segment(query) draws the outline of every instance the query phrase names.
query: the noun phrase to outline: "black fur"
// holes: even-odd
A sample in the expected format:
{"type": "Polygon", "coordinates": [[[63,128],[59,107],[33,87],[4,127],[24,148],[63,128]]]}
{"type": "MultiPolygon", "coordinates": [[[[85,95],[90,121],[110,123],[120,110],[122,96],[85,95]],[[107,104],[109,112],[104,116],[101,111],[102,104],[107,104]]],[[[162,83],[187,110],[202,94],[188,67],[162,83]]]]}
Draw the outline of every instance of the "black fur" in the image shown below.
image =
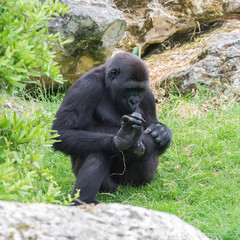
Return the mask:
{"type": "Polygon", "coordinates": [[[158,156],[164,152],[169,146],[172,138],[172,134],[165,124],[159,123],[156,117],[155,102],[153,95],[148,85],[148,69],[142,60],[133,54],[127,53],[121,53],[116,55],[103,65],[90,71],[74,83],[68,90],[58,111],[52,128],[59,132],[58,142],[54,143],[54,148],[63,152],[71,156],[72,165],[72,169],[76,177],[76,181],[74,193],[80,188],[80,200],[87,203],[97,203],[96,195],[99,190],[110,191],[114,191],[117,184],[125,184],[130,183],[137,186],[137,185],[149,183],[154,177],[158,162],[158,156]]]}

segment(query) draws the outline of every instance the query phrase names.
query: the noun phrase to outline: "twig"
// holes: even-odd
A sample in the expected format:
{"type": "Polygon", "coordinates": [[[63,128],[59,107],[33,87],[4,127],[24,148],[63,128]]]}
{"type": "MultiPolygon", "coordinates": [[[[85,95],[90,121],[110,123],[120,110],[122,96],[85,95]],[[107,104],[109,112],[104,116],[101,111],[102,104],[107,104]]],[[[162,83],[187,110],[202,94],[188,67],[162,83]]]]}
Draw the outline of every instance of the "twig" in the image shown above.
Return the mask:
{"type": "Polygon", "coordinates": [[[120,151],[122,155],[123,159],[123,164],[124,168],[122,173],[111,173],[110,176],[118,175],[122,175],[121,176],[125,174],[126,168],[126,163],[124,153],[121,151],[120,151]]]}

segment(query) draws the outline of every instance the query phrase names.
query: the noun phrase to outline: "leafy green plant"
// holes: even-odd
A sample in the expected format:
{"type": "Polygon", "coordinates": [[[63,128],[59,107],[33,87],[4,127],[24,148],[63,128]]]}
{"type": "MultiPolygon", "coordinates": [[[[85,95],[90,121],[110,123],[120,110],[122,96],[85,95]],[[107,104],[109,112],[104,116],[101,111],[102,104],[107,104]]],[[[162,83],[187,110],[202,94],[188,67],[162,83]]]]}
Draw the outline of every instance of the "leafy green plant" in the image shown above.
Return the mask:
{"type": "Polygon", "coordinates": [[[2,96],[0,103],[0,186],[0,200],[8,200],[26,202],[42,201],[56,203],[54,202],[59,202],[55,199],[60,195],[60,190],[47,168],[44,168],[42,164],[44,154],[47,154],[51,152],[52,138],[57,134],[51,135],[50,127],[53,119],[36,110],[31,115],[26,111],[21,111],[16,108],[7,108],[2,96]],[[37,183],[40,178],[43,183],[44,181],[44,188],[39,188],[37,183]]]}
{"type": "Polygon", "coordinates": [[[58,34],[49,34],[47,25],[49,20],[54,16],[58,16],[67,12],[69,8],[65,6],[57,1],[48,0],[41,4],[38,0],[2,0],[0,3],[0,86],[6,89],[11,89],[15,87],[22,88],[28,83],[40,84],[40,79],[45,78],[50,79],[59,83],[63,83],[63,78],[60,72],[60,67],[54,62],[55,52],[50,48],[58,38],[58,34]]]}
{"type": "Polygon", "coordinates": [[[141,58],[141,47],[134,47],[132,53],[141,58]]]}

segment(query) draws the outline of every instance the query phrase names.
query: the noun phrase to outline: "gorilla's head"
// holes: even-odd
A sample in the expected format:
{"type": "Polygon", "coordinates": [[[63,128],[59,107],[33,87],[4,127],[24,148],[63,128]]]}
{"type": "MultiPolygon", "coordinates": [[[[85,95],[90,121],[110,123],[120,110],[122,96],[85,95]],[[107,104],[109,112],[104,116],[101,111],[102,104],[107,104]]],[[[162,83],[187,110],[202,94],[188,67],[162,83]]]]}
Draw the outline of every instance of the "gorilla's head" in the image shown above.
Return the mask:
{"type": "Polygon", "coordinates": [[[147,67],[141,59],[135,55],[130,53],[119,53],[110,59],[106,64],[106,74],[105,78],[106,80],[106,84],[110,92],[112,100],[119,108],[123,114],[129,114],[135,111],[139,105],[146,89],[148,88],[148,84],[149,74],[147,67]]]}

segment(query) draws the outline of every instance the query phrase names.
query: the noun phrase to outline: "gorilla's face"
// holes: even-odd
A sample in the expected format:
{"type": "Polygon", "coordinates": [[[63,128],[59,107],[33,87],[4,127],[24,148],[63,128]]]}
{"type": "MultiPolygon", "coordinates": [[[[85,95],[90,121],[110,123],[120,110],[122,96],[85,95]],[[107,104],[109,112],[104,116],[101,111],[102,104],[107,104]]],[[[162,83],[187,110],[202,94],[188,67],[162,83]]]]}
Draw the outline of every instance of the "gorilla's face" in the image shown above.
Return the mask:
{"type": "Polygon", "coordinates": [[[115,101],[117,104],[120,110],[123,114],[130,114],[136,110],[140,103],[144,94],[146,87],[144,83],[141,84],[137,83],[133,80],[129,80],[127,83],[120,86],[117,86],[118,91],[116,96],[115,101]]]}
{"type": "Polygon", "coordinates": [[[113,101],[117,106],[123,114],[129,114],[135,111],[139,105],[143,97],[145,91],[148,87],[148,70],[145,64],[141,59],[134,55],[129,53],[120,53],[108,61],[107,66],[107,71],[106,82],[109,89],[111,93],[111,97],[113,101]]]}

